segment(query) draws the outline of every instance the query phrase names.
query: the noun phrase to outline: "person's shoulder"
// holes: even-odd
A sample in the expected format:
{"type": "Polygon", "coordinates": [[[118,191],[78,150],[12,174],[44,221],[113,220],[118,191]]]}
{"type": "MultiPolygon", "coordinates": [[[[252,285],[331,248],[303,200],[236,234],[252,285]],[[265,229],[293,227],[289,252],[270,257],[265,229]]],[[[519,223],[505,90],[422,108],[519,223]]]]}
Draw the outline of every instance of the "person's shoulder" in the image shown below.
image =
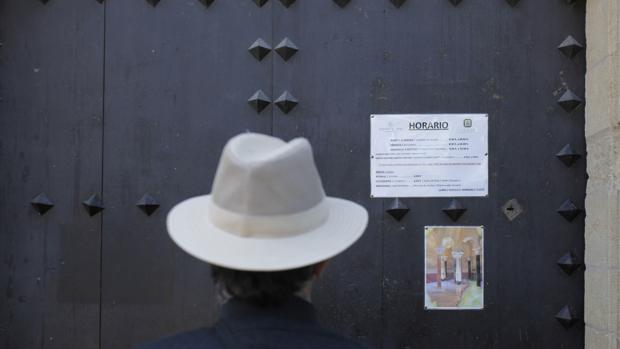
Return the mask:
{"type": "Polygon", "coordinates": [[[167,336],[160,339],[139,345],[134,349],[199,349],[218,349],[222,347],[215,334],[212,328],[203,327],[192,330],[167,336]]]}
{"type": "Polygon", "coordinates": [[[329,330],[322,329],[322,335],[327,338],[330,343],[330,347],[342,349],[370,349],[370,347],[361,342],[351,338],[349,338],[329,330]]]}
{"type": "Polygon", "coordinates": [[[345,349],[369,349],[371,348],[366,345],[362,343],[348,338],[342,337],[341,337],[334,341],[335,345],[334,348],[345,349]]]}

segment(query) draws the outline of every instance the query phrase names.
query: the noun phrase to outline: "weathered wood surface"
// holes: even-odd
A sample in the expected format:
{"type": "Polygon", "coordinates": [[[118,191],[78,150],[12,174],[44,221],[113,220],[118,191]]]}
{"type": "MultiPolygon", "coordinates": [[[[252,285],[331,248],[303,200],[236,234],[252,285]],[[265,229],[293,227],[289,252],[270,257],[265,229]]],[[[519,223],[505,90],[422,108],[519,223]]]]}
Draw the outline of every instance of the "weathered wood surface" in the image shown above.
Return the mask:
{"type": "Polygon", "coordinates": [[[162,335],[212,323],[218,312],[207,266],[174,247],[165,230],[165,213],[184,197],[208,193],[222,146],[230,136],[246,130],[271,134],[288,139],[303,135],[311,140],[327,194],[352,199],[367,207],[372,219],[367,233],[353,248],[335,259],[313,294],[322,321],[331,328],[378,347],[391,348],[582,348],[584,332],[581,323],[566,332],[553,317],[565,303],[583,312],[583,273],[566,276],[555,263],[567,250],[583,253],[583,215],[569,224],[555,211],[568,196],[582,207],[585,189],[585,158],[568,169],[554,156],[567,142],[584,155],[583,107],[569,115],[555,103],[566,87],[583,96],[585,53],[569,60],[555,48],[569,34],[584,43],[584,4],[567,5],[564,1],[522,1],[513,8],[504,1],[465,0],[455,7],[448,1],[407,1],[398,9],[389,0],[353,0],[342,9],[331,1],[297,1],[287,9],[277,0],[258,8],[253,1],[215,1],[208,9],[198,1],[162,1],[155,7],[144,1],[98,1],[52,0],[44,6],[38,1],[1,0],[0,5],[0,174],[0,222],[0,281],[7,289],[0,301],[0,347],[127,348],[162,335]],[[423,309],[423,225],[454,225],[441,210],[448,199],[403,199],[412,210],[400,223],[384,213],[388,200],[369,199],[369,113],[485,112],[490,114],[490,197],[461,200],[469,210],[456,225],[485,225],[485,311],[430,312],[423,309]],[[246,51],[259,36],[274,47],[287,36],[300,48],[288,62],[273,52],[259,62],[246,51]],[[300,100],[287,115],[272,104],[258,115],[246,101],[259,88],[273,100],[287,90],[300,100]],[[106,210],[89,218],[79,203],[93,192],[102,193],[106,210]],[[29,200],[44,190],[57,205],[42,217],[29,207],[29,200]],[[527,211],[511,223],[504,217],[500,206],[516,197],[527,211]],[[147,192],[162,205],[149,217],[134,205],[147,192]]]}
{"type": "Polygon", "coordinates": [[[271,106],[257,114],[246,101],[258,89],[271,91],[271,54],[259,63],[246,49],[259,37],[269,39],[271,35],[271,3],[260,9],[252,1],[219,1],[207,10],[199,1],[162,1],[155,8],[140,1],[110,1],[106,6],[106,104],[104,166],[104,187],[108,208],[104,214],[103,232],[102,348],[125,348],[173,332],[213,323],[217,307],[207,265],[181,251],[168,236],[165,227],[165,215],[173,205],[188,197],[208,193],[223,145],[232,136],[247,130],[271,133],[271,106]],[[161,207],[149,218],[134,204],[147,192],[160,201],[161,207]]]}
{"type": "Polygon", "coordinates": [[[101,191],[101,155],[103,56],[103,7],[95,1],[71,0],[53,1],[45,5],[39,1],[1,0],[0,5],[0,147],[0,281],[2,292],[0,299],[0,348],[15,349],[38,348],[99,348],[100,284],[100,252],[101,216],[89,217],[80,203],[90,195],[101,191]],[[56,205],[41,217],[30,205],[30,200],[41,192],[45,192],[56,205]]]}

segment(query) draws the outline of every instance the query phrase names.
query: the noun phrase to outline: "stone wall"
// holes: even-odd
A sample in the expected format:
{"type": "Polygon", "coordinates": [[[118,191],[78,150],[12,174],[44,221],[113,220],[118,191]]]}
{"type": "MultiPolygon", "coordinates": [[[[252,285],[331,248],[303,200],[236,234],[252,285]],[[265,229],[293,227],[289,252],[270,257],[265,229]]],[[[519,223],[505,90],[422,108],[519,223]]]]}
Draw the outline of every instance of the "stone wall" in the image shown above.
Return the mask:
{"type": "Polygon", "coordinates": [[[587,268],[585,275],[585,316],[586,330],[585,347],[589,349],[620,348],[619,297],[619,266],[620,246],[619,241],[620,159],[618,155],[620,146],[620,95],[618,87],[620,83],[620,57],[618,49],[620,45],[619,27],[620,21],[620,0],[588,0],[586,20],[587,51],[586,98],[586,119],[585,132],[587,144],[588,180],[586,201],[585,260],[587,268]]]}

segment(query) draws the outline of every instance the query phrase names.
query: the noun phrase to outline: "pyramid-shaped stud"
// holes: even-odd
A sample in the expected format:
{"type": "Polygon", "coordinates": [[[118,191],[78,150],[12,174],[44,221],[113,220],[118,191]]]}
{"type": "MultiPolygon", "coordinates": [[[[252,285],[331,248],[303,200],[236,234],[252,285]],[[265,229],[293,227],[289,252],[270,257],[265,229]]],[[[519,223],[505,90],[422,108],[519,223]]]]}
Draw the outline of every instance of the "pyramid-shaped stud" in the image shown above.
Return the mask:
{"type": "Polygon", "coordinates": [[[105,208],[102,201],[98,195],[98,194],[94,193],[87,199],[82,202],[86,210],[90,216],[93,216],[100,212],[105,208]]]}
{"type": "Polygon", "coordinates": [[[558,213],[568,221],[570,222],[572,221],[580,214],[581,210],[569,199],[567,199],[557,210],[558,213]]]}
{"type": "Polygon", "coordinates": [[[524,212],[524,210],[522,206],[518,201],[518,200],[514,198],[509,200],[502,206],[502,211],[509,221],[513,221],[514,220],[520,215],[524,212]]]}
{"type": "Polygon", "coordinates": [[[409,209],[400,199],[396,198],[390,204],[386,212],[398,221],[401,221],[404,216],[409,212],[409,209]]]}
{"type": "Polygon", "coordinates": [[[271,102],[270,98],[261,90],[257,90],[248,100],[249,105],[259,113],[267,107],[271,102]]]}
{"type": "Polygon", "coordinates": [[[288,114],[298,103],[298,99],[292,95],[292,94],[287,91],[284,91],[276,100],[274,103],[278,106],[280,110],[286,114],[288,114]]]}
{"type": "Polygon", "coordinates": [[[256,59],[260,61],[271,52],[271,46],[265,41],[261,38],[258,38],[248,49],[248,50],[256,59]]]}
{"type": "Polygon", "coordinates": [[[574,272],[581,267],[582,264],[579,262],[572,252],[568,252],[560,258],[557,262],[558,266],[567,274],[570,275],[574,272]]]}
{"type": "Polygon", "coordinates": [[[581,44],[574,38],[570,35],[558,46],[559,50],[565,55],[570,58],[574,58],[577,54],[583,50],[584,46],[581,44]]]}
{"type": "Polygon", "coordinates": [[[160,205],[150,194],[146,193],[142,196],[142,197],[135,205],[139,208],[148,216],[152,215],[159,207],[160,205]]]}
{"type": "Polygon", "coordinates": [[[281,3],[287,8],[289,8],[294,2],[295,4],[295,0],[280,0],[281,3]]]}
{"type": "Polygon", "coordinates": [[[146,0],[147,2],[153,6],[155,6],[161,1],[159,0],[146,0]]]}
{"type": "Polygon", "coordinates": [[[33,198],[30,202],[34,209],[41,215],[43,215],[54,206],[54,204],[51,200],[46,194],[42,192],[33,198]]]}
{"type": "Polygon", "coordinates": [[[456,222],[467,210],[458,200],[454,199],[452,199],[448,205],[441,210],[452,219],[452,221],[456,222]]]}
{"type": "Polygon", "coordinates": [[[333,0],[339,7],[344,8],[350,1],[351,0],[333,0]]]}
{"type": "Polygon", "coordinates": [[[582,104],[582,100],[569,89],[567,89],[565,93],[562,95],[558,101],[558,103],[565,111],[569,113],[573,111],[582,104]]]}
{"type": "Polygon", "coordinates": [[[275,48],[274,50],[286,61],[287,61],[299,50],[297,46],[287,37],[285,37],[275,48]]]}
{"type": "Polygon", "coordinates": [[[455,6],[456,6],[460,4],[462,0],[448,0],[455,6]]]}
{"type": "Polygon", "coordinates": [[[512,6],[513,7],[514,7],[518,4],[520,0],[506,0],[506,2],[512,6]]]}
{"type": "Polygon", "coordinates": [[[566,144],[556,155],[557,158],[561,161],[568,167],[572,166],[572,164],[582,156],[573,150],[571,145],[570,144],[566,144]]]}
{"type": "Polygon", "coordinates": [[[269,1],[267,0],[253,0],[256,5],[260,7],[261,7],[267,3],[269,1]]]}
{"type": "Polygon", "coordinates": [[[211,6],[214,1],[215,0],[199,0],[201,3],[207,7],[211,6]]]}
{"type": "Polygon", "coordinates": [[[570,306],[566,305],[555,315],[555,317],[558,321],[563,326],[567,329],[568,329],[574,324],[578,321],[578,320],[570,306]]]}
{"type": "Polygon", "coordinates": [[[399,8],[407,1],[405,0],[390,0],[393,5],[397,8],[399,8]]]}

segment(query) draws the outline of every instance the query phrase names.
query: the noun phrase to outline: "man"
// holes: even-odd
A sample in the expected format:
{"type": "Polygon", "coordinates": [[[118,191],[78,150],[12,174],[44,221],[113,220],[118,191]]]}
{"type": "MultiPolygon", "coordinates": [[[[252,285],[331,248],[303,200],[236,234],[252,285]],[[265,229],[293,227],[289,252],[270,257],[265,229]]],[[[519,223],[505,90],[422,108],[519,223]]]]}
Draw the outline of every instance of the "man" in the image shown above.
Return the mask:
{"type": "Polygon", "coordinates": [[[310,300],[312,280],[319,276],[329,259],[349,247],[361,236],[367,225],[368,213],[363,207],[350,201],[326,196],[313,158],[311,146],[306,139],[299,138],[286,143],[280,139],[260,134],[246,133],[232,138],[224,148],[213,183],[211,194],[188,199],[175,206],[168,215],[167,227],[172,240],[188,253],[211,264],[213,280],[228,300],[222,307],[222,316],[215,326],[178,334],[141,347],[145,349],[182,348],[298,348],[361,348],[360,344],[321,328],[317,323],[310,300]]]}

